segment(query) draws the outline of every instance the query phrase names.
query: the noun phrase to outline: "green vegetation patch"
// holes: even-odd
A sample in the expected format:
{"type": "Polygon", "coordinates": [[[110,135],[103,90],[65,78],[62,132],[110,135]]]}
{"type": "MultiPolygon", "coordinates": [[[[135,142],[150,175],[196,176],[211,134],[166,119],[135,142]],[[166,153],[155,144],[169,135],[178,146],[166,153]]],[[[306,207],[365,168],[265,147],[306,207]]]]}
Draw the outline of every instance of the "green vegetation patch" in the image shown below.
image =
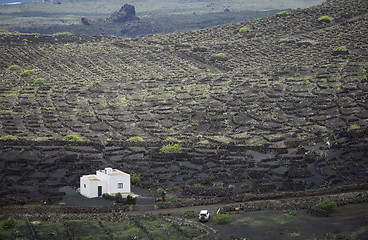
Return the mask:
{"type": "Polygon", "coordinates": [[[335,208],[337,206],[336,202],[328,200],[326,200],[313,206],[313,209],[322,211],[328,213],[330,213],[334,207],[335,208]]]}
{"type": "Polygon", "coordinates": [[[0,239],[28,239],[30,238],[28,237],[32,235],[29,228],[27,225],[26,221],[19,219],[18,219],[9,218],[2,221],[0,221],[0,227],[1,225],[0,232],[0,239]],[[16,224],[14,226],[14,221],[15,219],[16,224]]]}
{"type": "Polygon", "coordinates": [[[136,173],[133,173],[131,177],[131,180],[132,184],[136,184],[140,182],[140,175],[136,173]]]}
{"type": "Polygon", "coordinates": [[[37,78],[34,83],[37,84],[41,85],[45,83],[45,78],[37,78]]]}
{"type": "Polygon", "coordinates": [[[139,220],[143,227],[147,229],[150,234],[152,235],[153,239],[186,239],[185,237],[176,230],[170,222],[167,222],[159,218],[156,218],[152,219],[145,219],[139,220]]]}
{"type": "Polygon", "coordinates": [[[184,211],[184,216],[187,217],[193,217],[197,216],[197,212],[193,209],[188,209],[184,211]]]}
{"type": "Polygon", "coordinates": [[[282,38],[278,40],[278,43],[284,43],[289,41],[289,38],[282,38]]]}
{"type": "Polygon", "coordinates": [[[321,22],[329,23],[335,20],[334,19],[334,18],[330,16],[324,15],[326,16],[322,16],[318,18],[318,21],[321,22]]]}
{"type": "Polygon", "coordinates": [[[279,11],[281,12],[277,12],[276,15],[279,16],[283,16],[290,15],[290,12],[286,11],[279,11]]]}
{"type": "Polygon", "coordinates": [[[12,229],[16,226],[17,222],[17,220],[13,218],[9,218],[5,220],[4,220],[0,223],[2,228],[5,229],[12,229]]]}
{"type": "Polygon", "coordinates": [[[225,54],[223,53],[219,53],[212,55],[217,58],[224,58],[225,56],[225,54]]]}
{"type": "Polygon", "coordinates": [[[66,136],[62,139],[65,141],[82,141],[84,140],[83,137],[79,136],[80,135],[71,134],[66,136]]]}
{"type": "Polygon", "coordinates": [[[0,137],[0,140],[16,140],[19,138],[17,136],[11,135],[5,135],[7,136],[0,137]]]}
{"type": "Polygon", "coordinates": [[[68,220],[67,223],[77,240],[78,239],[106,239],[109,237],[108,236],[100,226],[98,222],[99,221],[85,220],[68,220]]]}
{"type": "Polygon", "coordinates": [[[143,142],[144,139],[143,138],[138,136],[133,136],[135,137],[129,137],[131,138],[127,139],[127,141],[132,142],[143,142]]]}
{"type": "Polygon", "coordinates": [[[132,220],[126,219],[128,220],[117,222],[104,222],[104,223],[111,232],[115,239],[148,239],[148,237],[132,220]]]}
{"type": "Polygon", "coordinates": [[[230,223],[230,215],[228,214],[218,214],[214,216],[215,223],[217,224],[221,224],[221,225],[230,223]]]}
{"type": "Polygon", "coordinates": [[[32,224],[35,231],[40,239],[47,239],[51,236],[54,236],[51,238],[56,239],[68,239],[68,233],[64,226],[65,225],[61,222],[52,222],[48,221],[46,222],[34,221],[30,223],[32,224]]]}
{"type": "Polygon", "coordinates": [[[335,51],[347,51],[348,50],[346,46],[340,46],[336,48],[335,47],[335,51]]]}
{"type": "Polygon", "coordinates": [[[20,69],[20,66],[15,64],[14,64],[10,66],[6,69],[11,70],[15,70],[20,69]]]}
{"type": "Polygon", "coordinates": [[[29,70],[25,70],[19,75],[22,77],[27,77],[32,75],[33,73],[34,75],[35,69],[27,69],[29,70]]]}
{"type": "Polygon", "coordinates": [[[248,32],[249,30],[249,28],[247,27],[243,27],[239,29],[240,34],[241,33],[248,32]]]}
{"type": "Polygon", "coordinates": [[[182,153],[182,148],[181,144],[169,144],[167,145],[166,145],[162,147],[161,146],[160,153],[182,153]]]}

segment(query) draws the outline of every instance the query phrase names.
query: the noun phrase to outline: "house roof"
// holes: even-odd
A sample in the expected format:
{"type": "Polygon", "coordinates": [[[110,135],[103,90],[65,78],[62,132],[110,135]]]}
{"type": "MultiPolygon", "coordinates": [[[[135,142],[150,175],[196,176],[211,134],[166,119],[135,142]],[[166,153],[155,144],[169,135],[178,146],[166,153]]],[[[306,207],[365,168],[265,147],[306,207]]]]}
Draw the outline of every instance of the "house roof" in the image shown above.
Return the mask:
{"type": "Polygon", "coordinates": [[[82,176],[82,177],[89,181],[102,181],[100,179],[96,178],[96,175],[86,175],[82,176]]]}
{"type": "Polygon", "coordinates": [[[110,176],[115,176],[124,175],[124,173],[120,172],[115,172],[117,173],[113,173],[107,174],[110,176]]]}

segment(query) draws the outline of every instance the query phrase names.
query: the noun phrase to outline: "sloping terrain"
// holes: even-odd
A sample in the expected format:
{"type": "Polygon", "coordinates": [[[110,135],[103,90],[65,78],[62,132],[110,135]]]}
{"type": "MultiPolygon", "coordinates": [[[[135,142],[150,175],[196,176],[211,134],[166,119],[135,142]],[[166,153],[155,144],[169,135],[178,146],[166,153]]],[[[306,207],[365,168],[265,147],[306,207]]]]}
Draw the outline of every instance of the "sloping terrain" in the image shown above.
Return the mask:
{"type": "Polygon", "coordinates": [[[185,33],[166,35],[155,35],[138,39],[124,39],[112,37],[94,37],[67,35],[48,35],[5,33],[0,34],[0,84],[0,136],[11,135],[30,140],[59,139],[73,132],[88,139],[97,141],[124,140],[132,136],[141,136],[147,141],[159,141],[171,136],[193,143],[230,143],[252,146],[271,146],[278,147],[293,146],[300,142],[309,143],[331,139],[346,133],[363,134],[368,125],[367,84],[368,52],[367,3],[361,0],[342,1],[336,0],[318,6],[245,23],[232,24],[185,33]],[[335,18],[331,23],[323,23],[317,19],[325,15],[335,18]],[[35,69],[29,74],[21,74],[25,70],[35,69]],[[9,69],[15,63],[19,68],[9,69]]]}

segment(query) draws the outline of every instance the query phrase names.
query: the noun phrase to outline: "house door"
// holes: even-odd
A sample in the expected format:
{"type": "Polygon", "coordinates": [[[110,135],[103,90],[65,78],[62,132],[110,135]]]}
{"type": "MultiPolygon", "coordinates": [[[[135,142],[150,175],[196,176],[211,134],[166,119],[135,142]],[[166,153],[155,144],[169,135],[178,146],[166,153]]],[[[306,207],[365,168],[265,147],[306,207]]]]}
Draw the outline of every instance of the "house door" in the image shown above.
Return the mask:
{"type": "Polygon", "coordinates": [[[102,186],[98,186],[98,196],[102,196],[102,186]]]}

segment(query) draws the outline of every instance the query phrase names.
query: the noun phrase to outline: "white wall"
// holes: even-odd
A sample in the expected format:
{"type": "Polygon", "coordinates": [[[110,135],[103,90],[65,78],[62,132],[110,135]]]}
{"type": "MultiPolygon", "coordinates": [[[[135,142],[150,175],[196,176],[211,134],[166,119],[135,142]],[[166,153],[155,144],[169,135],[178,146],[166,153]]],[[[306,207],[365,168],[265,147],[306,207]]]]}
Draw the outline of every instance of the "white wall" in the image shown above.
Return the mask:
{"type": "Polygon", "coordinates": [[[80,191],[81,195],[82,195],[89,198],[93,198],[98,197],[98,186],[102,186],[102,193],[106,193],[107,185],[106,187],[106,182],[102,181],[91,181],[88,179],[89,178],[84,176],[80,178],[80,191]],[[84,187],[85,186],[87,187],[84,187]]]}
{"type": "Polygon", "coordinates": [[[130,175],[128,174],[121,174],[123,175],[113,176],[109,176],[109,181],[108,193],[119,193],[117,192],[123,193],[127,193],[131,192],[130,183],[130,175]],[[118,188],[118,183],[123,183],[123,188],[118,188]]]}
{"type": "Polygon", "coordinates": [[[105,174],[105,170],[100,170],[96,171],[96,175],[85,175],[80,178],[80,193],[84,196],[89,198],[93,198],[98,197],[98,186],[102,186],[102,193],[114,194],[119,193],[127,193],[131,192],[131,188],[130,175],[116,170],[113,172],[111,168],[106,168],[108,173],[116,173],[111,175],[105,174]],[[123,188],[118,188],[118,183],[123,183],[123,188]],[[92,177],[101,181],[92,180],[91,182],[92,177]]]}

